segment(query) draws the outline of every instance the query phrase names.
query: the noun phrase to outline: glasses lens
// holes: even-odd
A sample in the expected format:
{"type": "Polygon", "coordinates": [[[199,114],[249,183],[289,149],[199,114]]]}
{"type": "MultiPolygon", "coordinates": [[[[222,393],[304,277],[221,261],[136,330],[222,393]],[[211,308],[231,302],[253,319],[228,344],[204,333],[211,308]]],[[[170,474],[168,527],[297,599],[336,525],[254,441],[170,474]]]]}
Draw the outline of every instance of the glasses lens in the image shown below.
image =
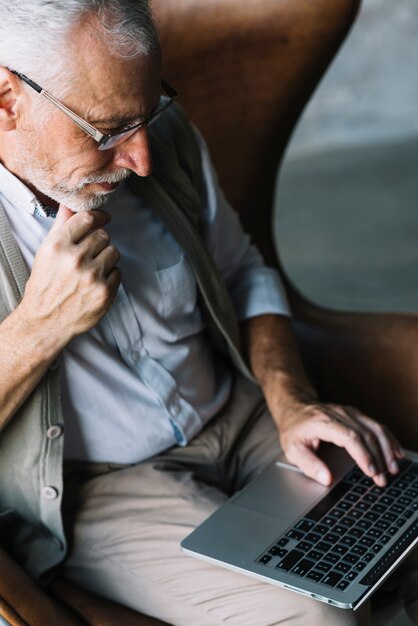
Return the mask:
{"type": "Polygon", "coordinates": [[[161,96],[159,103],[155,111],[149,115],[149,117],[142,123],[132,128],[117,134],[109,136],[104,138],[103,142],[99,145],[98,149],[102,151],[114,148],[126,140],[139,130],[139,129],[154,123],[168,107],[172,104],[174,99],[166,96],[161,96]]]}
{"type": "Polygon", "coordinates": [[[140,126],[127,130],[117,134],[106,137],[104,141],[100,144],[98,149],[102,151],[105,150],[111,149],[115,147],[123,142],[130,137],[142,127],[140,126]]]}

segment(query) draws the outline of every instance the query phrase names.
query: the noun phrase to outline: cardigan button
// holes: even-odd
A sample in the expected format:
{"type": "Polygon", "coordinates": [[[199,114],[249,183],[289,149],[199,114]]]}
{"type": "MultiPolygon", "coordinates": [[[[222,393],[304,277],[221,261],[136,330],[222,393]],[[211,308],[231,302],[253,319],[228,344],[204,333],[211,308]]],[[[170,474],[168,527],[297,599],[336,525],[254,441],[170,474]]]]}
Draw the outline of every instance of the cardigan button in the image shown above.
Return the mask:
{"type": "Polygon", "coordinates": [[[59,495],[58,490],[53,487],[49,486],[45,486],[47,487],[43,487],[41,492],[43,496],[47,499],[53,500],[58,498],[59,495]]]}
{"type": "Polygon", "coordinates": [[[63,432],[63,427],[60,425],[54,425],[50,427],[49,427],[47,431],[47,437],[52,440],[57,438],[61,436],[63,432]]]}

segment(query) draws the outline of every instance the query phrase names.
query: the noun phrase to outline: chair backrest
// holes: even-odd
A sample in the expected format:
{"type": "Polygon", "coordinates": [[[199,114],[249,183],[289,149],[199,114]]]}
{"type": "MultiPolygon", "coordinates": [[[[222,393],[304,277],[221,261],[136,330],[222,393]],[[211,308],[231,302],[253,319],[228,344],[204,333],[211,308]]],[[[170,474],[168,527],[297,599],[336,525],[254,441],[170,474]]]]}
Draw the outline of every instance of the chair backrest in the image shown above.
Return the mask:
{"type": "Polygon", "coordinates": [[[240,214],[242,222],[271,265],[278,264],[272,237],[272,203],[277,171],[290,135],[303,108],[349,30],[361,0],[153,0],[154,12],[159,26],[163,49],[163,71],[166,78],[179,91],[179,100],[208,142],[221,184],[230,202],[240,214]]]}

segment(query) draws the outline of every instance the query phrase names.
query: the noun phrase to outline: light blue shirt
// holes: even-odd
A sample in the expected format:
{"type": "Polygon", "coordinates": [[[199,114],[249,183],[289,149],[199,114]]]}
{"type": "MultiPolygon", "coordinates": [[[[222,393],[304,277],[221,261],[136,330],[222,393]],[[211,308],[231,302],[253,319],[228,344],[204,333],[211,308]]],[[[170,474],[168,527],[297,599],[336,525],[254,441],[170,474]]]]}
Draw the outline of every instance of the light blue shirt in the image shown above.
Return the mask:
{"type": "MultiPolygon", "coordinates": [[[[155,455],[176,444],[186,445],[224,405],[229,397],[232,380],[231,365],[214,352],[205,331],[205,323],[199,306],[197,285],[189,262],[177,243],[149,208],[122,183],[106,206],[113,218],[107,229],[121,254],[119,265],[122,273],[122,282],[112,308],[96,327],[72,340],[61,354],[62,399],[65,422],[65,455],[67,459],[124,463],[135,463],[155,455]]],[[[227,285],[239,320],[267,313],[289,315],[283,288],[276,271],[265,267],[260,255],[243,232],[236,214],[228,205],[220,190],[203,140],[198,136],[201,148],[205,191],[202,202],[202,233],[227,285]]],[[[30,269],[36,253],[53,223],[52,218],[46,217],[32,192],[0,165],[0,198],[26,263],[30,269]]]]}

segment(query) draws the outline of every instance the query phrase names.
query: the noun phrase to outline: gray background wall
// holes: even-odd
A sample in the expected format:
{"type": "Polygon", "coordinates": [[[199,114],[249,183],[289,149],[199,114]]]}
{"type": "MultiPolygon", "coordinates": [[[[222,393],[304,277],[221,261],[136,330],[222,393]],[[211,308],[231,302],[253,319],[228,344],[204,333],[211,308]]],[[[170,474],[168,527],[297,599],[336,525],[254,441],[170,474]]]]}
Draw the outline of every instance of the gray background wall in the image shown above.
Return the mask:
{"type": "Polygon", "coordinates": [[[362,9],[353,30],[304,113],[292,140],[280,176],[276,201],[277,217],[275,227],[279,250],[290,277],[307,296],[322,304],[342,309],[418,311],[418,0],[364,0],[362,9]]]}

